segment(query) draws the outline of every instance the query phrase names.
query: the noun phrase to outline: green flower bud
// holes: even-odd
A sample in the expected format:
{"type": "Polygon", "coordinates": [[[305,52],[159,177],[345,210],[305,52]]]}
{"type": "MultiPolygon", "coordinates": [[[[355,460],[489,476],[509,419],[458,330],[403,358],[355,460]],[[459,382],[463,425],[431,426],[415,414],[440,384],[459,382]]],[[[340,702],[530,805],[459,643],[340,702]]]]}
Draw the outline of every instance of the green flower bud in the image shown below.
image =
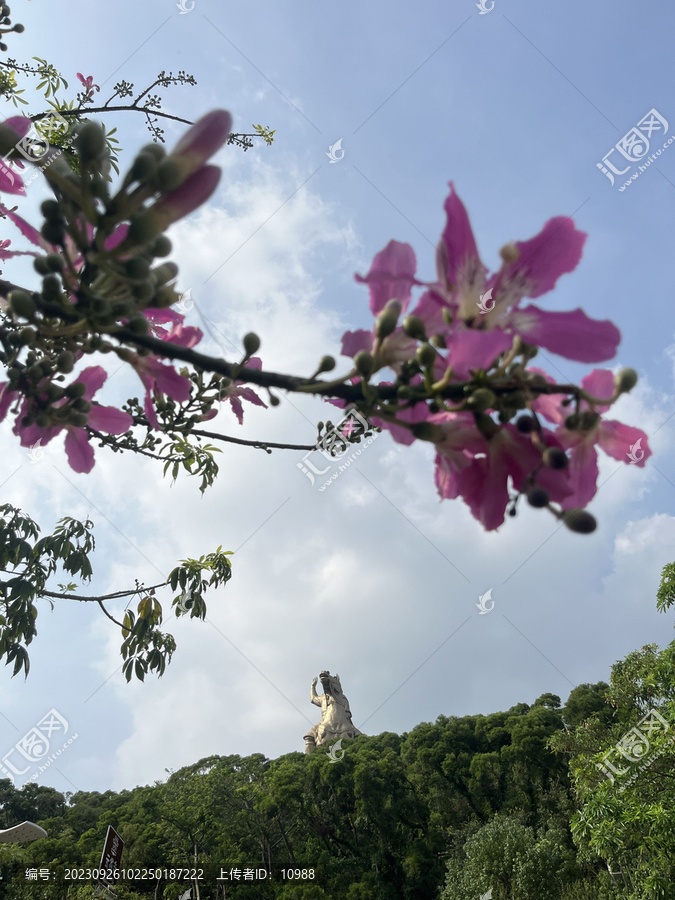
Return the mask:
{"type": "Polygon", "coordinates": [[[275,395],[270,395],[269,398],[270,405],[274,407],[280,405],[280,398],[275,395]]]}
{"type": "Polygon", "coordinates": [[[74,412],[70,417],[70,423],[75,427],[86,427],[88,419],[87,414],[78,412],[74,412]]]}
{"type": "Polygon", "coordinates": [[[63,271],[65,264],[63,258],[57,254],[49,254],[45,261],[49,271],[55,273],[59,273],[63,271]]]}
{"type": "Polygon", "coordinates": [[[158,228],[154,221],[152,216],[148,210],[141,210],[132,216],[129,227],[128,234],[129,239],[139,246],[143,246],[149,243],[157,237],[158,233],[158,228]]]}
{"type": "Polygon", "coordinates": [[[580,420],[580,428],[584,431],[590,431],[596,427],[601,417],[596,413],[590,410],[586,410],[581,413],[580,420]]]}
{"type": "Polygon", "coordinates": [[[154,285],[148,281],[142,282],[132,286],[132,295],[138,300],[145,301],[149,301],[153,298],[155,291],[154,285]]]}
{"type": "Polygon", "coordinates": [[[141,148],[141,153],[151,155],[158,163],[166,157],[166,151],[160,143],[152,142],[145,145],[141,148]]]}
{"type": "Polygon", "coordinates": [[[468,400],[468,403],[472,409],[480,412],[484,412],[495,406],[497,399],[493,391],[487,388],[479,388],[474,390],[468,400]]]}
{"type": "Polygon", "coordinates": [[[71,408],[79,412],[83,413],[87,413],[91,410],[92,404],[87,400],[83,396],[75,399],[72,403],[71,408]]]}
{"type": "Polygon", "coordinates": [[[372,374],[374,370],[374,360],[372,356],[369,352],[361,350],[354,356],[354,365],[359,375],[363,378],[368,379],[372,374]]]}
{"type": "Polygon", "coordinates": [[[508,405],[517,409],[524,409],[527,404],[527,398],[524,392],[520,390],[516,390],[508,395],[508,405]]]}
{"type": "Polygon", "coordinates": [[[530,505],[535,508],[541,508],[545,507],[549,504],[550,500],[549,494],[543,489],[539,487],[535,487],[527,492],[527,500],[530,505]]]}
{"type": "Polygon", "coordinates": [[[33,266],[36,272],[41,275],[47,275],[51,270],[48,265],[45,257],[37,257],[33,262],[33,266]]]}
{"type": "Polygon", "coordinates": [[[597,521],[591,514],[581,509],[576,508],[564,512],[562,518],[564,523],[571,531],[582,534],[588,534],[594,532],[597,527],[597,521]]]}
{"type": "Polygon", "coordinates": [[[403,320],[402,325],[404,332],[410,337],[419,340],[426,341],[426,333],[424,324],[420,318],[414,315],[407,315],[403,320]]]}
{"type": "Polygon", "coordinates": [[[46,221],[42,226],[40,230],[41,235],[50,243],[54,245],[59,245],[63,243],[65,232],[65,227],[61,222],[53,221],[46,221]]]}
{"type": "Polygon", "coordinates": [[[13,313],[16,315],[32,321],[36,311],[36,306],[32,297],[26,292],[22,290],[12,290],[8,296],[9,303],[13,313]]]}
{"type": "Polygon", "coordinates": [[[382,340],[394,331],[397,325],[402,308],[400,302],[396,300],[389,300],[378,316],[376,322],[375,332],[378,339],[382,340]]]}
{"type": "Polygon", "coordinates": [[[323,356],[319,363],[317,374],[334,370],[336,366],[336,360],[331,355],[323,356]]]}
{"type": "Polygon", "coordinates": [[[159,165],[156,177],[155,182],[162,191],[170,191],[179,187],[183,181],[183,176],[181,168],[174,161],[169,158],[165,158],[159,165]]]}
{"type": "Polygon", "coordinates": [[[124,261],[124,267],[125,273],[128,278],[135,280],[142,281],[148,278],[150,271],[150,266],[147,260],[141,256],[136,256],[124,261]]]}
{"type": "Polygon", "coordinates": [[[41,428],[48,428],[51,424],[51,419],[49,415],[45,412],[41,412],[36,415],[35,420],[35,425],[41,428]]]}
{"type": "Polygon", "coordinates": [[[17,336],[19,337],[22,345],[31,345],[35,340],[37,336],[37,332],[33,328],[25,327],[20,330],[17,336]]]}
{"type": "Polygon", "coordinates": [[[434,347],[443,349],[447,349],[447,345],[444,336],[440,334],[435,334],[429,339],[429,343],[431,343],[434,347]]]}
{"type": "Polygon", "coordinates": [[[573,431],[579,429],[581,421],[580,415],[574,413],[566,417],[564,424],[566,429],[573,431]]]}
{"type": "Polygon", "coordinates": [[[21,23],[18,23],[13,26],[13,31],[20,34],[24,32],[25,28],[21,23]]]}
{"type": "Polygon", "coordinates": [[[476,424],[479,430],[483,436],[489,439],[499,432],[499,427],[490,416],[484,413],[474,413],[476,424]]]}
{"type": "Polygon", "coordinates": [[[41,204],[40,209],[44,217],[50,221],[62,219],[61,205],[55,200],[51,199],[45,201],[41,204]]]}
{"type": "Polygon", "coordinates": [[[149,328],[149,323],[146,317],[142,315],[138,315],[132,317],[129,321],[127,327],[133,334],[140,335],[148,334],[149,328]]]}
{"type": "Polygon", "coordinates": [[[69,398],[76,398],[81,397],[85,394],[87,389],[85,384],[81,382],[73,382],[65,388],[65,396],[69,398]]]}
{"type": "Polygon", "coordinates": [[[178,274],[178,266],[172,262],[165,262],[151,270],[150,277],[153,283],[157,285],[162,285],[174,279],[178,274]]]}
{"type": "Polygon", "coordinates": [[[549,447],[542,453],[542,458],[544,465],[556,470],[561,470],[567,467],[569,462],[567,455],[561,448],[553,447],[549,447]]]}
{"type": "Polygon", "coordinates": [[[75,142],[75,147],[81,158],[85,163],[98,159],[103,153],[106,147],[106,143],[103,129],[99,124],[89,121],[78,126],[78,133],[75,142]]]}
{"type": "Polygon", "coordinates": [[[67,374],[73,371],[75,362],[75,357],[73,353],[69,351],[64,351],[57,357],[56,364],[58,371],[67,374]]]}
{"type": "Polygon", "coordinates": [[[436,359],[438,353],[430,344],[426,343],[417,348],[415,356],[418,363],[424,368],[432,366],[436,359]]]}
{"type": "Polygon", "coordinates": [[[637,383],[638,379],[638,375],[634,368],[626,368],[621,370],[615,375],[614,380],[615,386],[620,393],[626,393],[631,391],[637,383]]]}
{"type": "Polygon", "coordinates": [[[60,299],[62,294],[62,287],[61,282],[58,276],[54,274],[50,274],[44,277],[42,285],[42,293],[46,300],[51,301],[56,301],[60,299]]]}
{"type": "Polygon", "coordinates": [[[158,166],[157,161],[153,155],[144,152],[138,154],[133,163],[129,174],[132,180],[144,183],[151,180],[156,176],[158,166]]]}
{"type": "Polygon", "coordinates": [[[153,306],[160,308],[164,308],[169,307],[178,302],[179,298],[175,291],[171,288],[165,285],[157,290],[153,298],[153,306]]]}
{"type": "Polygon", "coordinates": [[[153,245],[151,252],[154,257],[166,257],[172,252],[172,245],[169,238],[162,234],[163,235],[158,236],[153,245]]]}
{"type": "Polygon", "coordinates": [[[421,440],[433,442],[440,442],[444,439],[445,435],[441,427],[430,422],[423,421],[412,425],[412,432],[415,438],[421,440]]]}
{"type": "Polygon", "coordinates": [[[252,332],[248,332],[243,339],[243,345],[247,357],[254,355],[260,347],[261,342],[259,336],[252,332]]]}
{"type": "Polygon", "coordinates": [[[522,415],[517,419],[515,424],[518,431],[524,434],[531,433],[535,427],[535,421],[530,415],[522,415]]]}

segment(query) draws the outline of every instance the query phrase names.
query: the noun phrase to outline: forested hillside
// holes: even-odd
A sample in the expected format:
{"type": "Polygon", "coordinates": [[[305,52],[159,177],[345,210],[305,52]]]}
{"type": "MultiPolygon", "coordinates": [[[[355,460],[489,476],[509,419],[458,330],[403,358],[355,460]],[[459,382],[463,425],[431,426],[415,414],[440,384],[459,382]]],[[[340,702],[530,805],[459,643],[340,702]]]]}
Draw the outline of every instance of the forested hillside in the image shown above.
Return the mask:
{"type": "Polygon", "coordinates": [[[648,646],[614,666],[610,684],[579,685],[563,706],[553,693],[489,716],[439,717],[435,723],[422,723],[408,733],[361,736],[333,756],[322,747],[309,756],[296,752],[270,761],[262,755],[209,757],[169,775],[167,782],[120,792],[60,794],[52,788],[30,784],[17,791],[8,780],[0,781],[0,827],[7,827],[25,819],[37,821],[50,835],[31,844],[0,846],[1,881],[7,900],[92,897],[92,885],[62,883],[65,867],[97,868],[108,824],[113,825],[125,841],[124,868],[162,870],[160,876],[116,885],[115,897],[179,899],[194,883],[164,877],[163,869],[201,868],[200,900],[230,897],[371,900],[478,899],[491,890],[491,900],[549,900],[553,898],[670,897],[675,873],[672,800],[674,754],[666,734],[659,754],[648,760],[662,737],[653,732],[643,758],[648,761],[629,784],[603,777],[595,763],[652,708],[667,717],[672,701],[675,642],[662,652],[648,646]],[[26,868],[51,869],[52,881],[27,883],[26,868]],[[245,869],[265,869],[273,873],[264,880],[244,880],[245,869]]]}

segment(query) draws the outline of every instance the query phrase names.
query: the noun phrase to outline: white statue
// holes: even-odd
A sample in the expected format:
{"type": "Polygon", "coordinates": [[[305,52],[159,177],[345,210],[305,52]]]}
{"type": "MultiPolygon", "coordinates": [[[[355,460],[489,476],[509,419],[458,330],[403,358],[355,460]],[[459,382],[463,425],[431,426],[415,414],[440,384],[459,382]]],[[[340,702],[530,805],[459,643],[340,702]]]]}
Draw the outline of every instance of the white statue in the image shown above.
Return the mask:
{"type": "Polygon", "coordinates": [[[342,691],[340,680],[338,675],[331,676],[329,672],[324,670],[319,677],[313,679],[310,692],[310,699],[313,704],[321,707],[322,715],[320,723],[312,727],[304,737],[305,743],[305,753],[311,753],[314,748],[331,742],[339,738],[353,739],[362,733],[353,724],[348,700],[342,691]],[[323,695],[316,694],[316,684],[320,678],[323,689],[323,695]]]}

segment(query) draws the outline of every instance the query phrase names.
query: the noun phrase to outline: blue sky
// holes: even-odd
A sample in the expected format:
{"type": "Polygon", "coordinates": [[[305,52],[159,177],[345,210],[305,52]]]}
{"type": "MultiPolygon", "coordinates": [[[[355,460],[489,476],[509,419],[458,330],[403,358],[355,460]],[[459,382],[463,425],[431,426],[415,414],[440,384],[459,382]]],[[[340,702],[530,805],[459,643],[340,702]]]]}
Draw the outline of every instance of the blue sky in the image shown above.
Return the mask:
{"type": "MultiPolygon", "coordinates": [[[[323,668],[339,672],[357,726],[366,733],[401,732],[442,715],[489,713],[552,691],[565,699],[574,684],[608,678],[611,663],[646,643],[672,640],[672,616],[656,613],[654,597],[662,565],[673,560],[675,471],[672,460],[674,330],[672,312],[675,149],[670,148],[622,193],[595,166],[652,107],[675,129],[670,56],[674,12],[665,4],[499,1],[483,16],[473,2],[416,4],[256,2],[231,6],[200,0],[183,16],[173,2],[61,3],[57,20],[41,4],[16,1],[11,12],[27,31],[10,37],[9,55],[21,62],[39,55],[55,64],[76,92],[76,71],[93,76],[105,99],[120,78],[144,89],[161,70],[192,73],[198,84],[163,91],[165,111],[192,119],[216,107],[229,108],[239,132],[258,122],[277,130],[274,147],[220,152],[223,180],[209,205],[171,231],[181,284],[198,302],[188,321],[202,325],[197,307],[213,326],[202,346],[230,357],[245,331],[259,332],[266,366],[306,375],[323,352],[338,354],[342,332],[370,325],[367,291],[352,279],[392,237],[414,245],[421,278],[431,278],[449,180],[468,208],[484,263],[495,268],[504,242],[532,237],[552,215],[570,215],[589,236],[580,265],[542,300],[547,309],[583,308],[591,317],[616,321],[624,339],[612,365],[637,368],[641,384],[616,407],[616,418],[646,430],[655,455],[645,470],[604,459],[594,511],[601,524],[587,539],[558,530],[553,518],[528,511],[486,536],[460,502],[437,502],[428,447],[401,448],[384,433],[322,494],[302,476],[295,451],[265,454],[224,446],[220,480],[202,499],[196,484],[182,480],[172,487],[147,460],[98,454],[91,476],[72,474],[57,440],[32,464],[5,425],[1,430],[5,501],[20,505],[49,529],[62,514],[93,518],[98,540],[91,594],[159,580],[182,558],[224,546],[235,551],[233,581],[211,601],[208,623],[171,623],[180,648],[164,678],[144,685],[125,685],[118,669],[118,633],[101,617],[72,603],[41,609],[29,681],[0,679],[0,751],[5,752],[51,708],[57,709],[78,737],[39,780],[63,790],[134,787],[212,753],[280,753],[302,749],[302,736],[316,717],[308,695],[311,678],[323,668]],[[480,616],[475,603],[491,587],[494,610],[480,616]],[[331,165],[326,151],[341,138],[345,157],[331,165]]],[[[247,409],[244,429],[225,410],[214,424],[226,434],[309,443],[326,412],[320,401],[292,398],[273,411],[247,409]]],[[[126,112],[103,120],[117,126],[126,159],[149,138],[140,115],[126,112]]],[[[139,393],[134,377],[119,371],[105,388],[111,403],[139,393]]],[[[588,368],[553,356],[541,364],[556,377],[580,379],[588,368]]],[[[45,184],[34,182],[19,209],[29,215],[47,195],[45,184]]],[[[184,129],[166,124],[169,146],[184,129]]],[[[31,270],[5,264],[5,277],[31,270]]],[[[2,237],[22,241],[6,224],[2,237]]]]}

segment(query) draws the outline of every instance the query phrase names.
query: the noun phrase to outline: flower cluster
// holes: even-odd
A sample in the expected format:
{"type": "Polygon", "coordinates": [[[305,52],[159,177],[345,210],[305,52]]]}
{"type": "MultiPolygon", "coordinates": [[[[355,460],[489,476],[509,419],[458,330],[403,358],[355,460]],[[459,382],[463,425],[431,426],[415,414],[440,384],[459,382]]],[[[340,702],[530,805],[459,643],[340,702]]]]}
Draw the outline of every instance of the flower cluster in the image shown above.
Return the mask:
{"type": "MultiPolygon", "coordinates": [[[[14,430],[24,446],[45,445],[63,430],[69,463],[76,472],[90,472],[95,456],[88,442],[93,433],[123,434],[135,423],[130,413],[97,404],[91,399],[107,378],[101,366],[86,367],[68,386],[64,382],[85,354],[112,352],[135,369],[146,391],[143,409],[147,426],[161,431],[156,407],[188,402],[193,392],[192,379],[143,347],[133,350],[123,345],[135,336],[152,335],[169,344],[192,349],[203,339],[201,329],[184,325],[184,316],[169,307],[180,300],[174,286],[177,266],[160,260],[171,252],[171,243],[162,232],[205,202],[217,186],[221,171],[206,162],[227,140],[232,122],[228,112],[214,111],[196,122],[168,156],[159,144],[149,144],[137,156],[119,191],[111,197],[105,176],[107,158],[103,130],[92,122],[79,127],[75,143],[79,160],[79,176],[59,157],[45,174],[58,199],[44,201],[41,208],[45,221],[40,231],[1,203],[0,210],[38,250],[13,251],[5,239],[0,245],[1,259],[27,254],[35,257],[34,268],[42,278],[41,291],[10,290],[2,306],[10,326],[0,333],[1,355],[7,369],[7,381],[0,383],[0,421],[11,411],[16,415],[14,430]]],[[[241,423],[243,416],[240,398],[265,406],[252,390],[220,379],[216,399],[228,400],[241,423]]],[[[16,116],[0,126],[0,140],[11,147],[29,131],[31,119],[16,116]]],[[[18,174],[0,172],[0,189],[24,193],[18,174]]],[[[213,395],[198,408],[202,419],[215,415],[213,395]]],[[[89,90],[91,79],[80,79],[89,90]]]]}
{"type": "Polygon", "coordinates": [[[614,458],[643,466],[651,453],[644,432],[601,416],[620,395],[633,387],[638,378],[632,369],[613,372],[595,368],[578,387],[556,384],[547,374],[528,365],[540,347],[566,358],[587,363],[605,362],[615,355],[621,336],[613,322],[591,319],[580,308],[567,312],[549,312],[534,304],[520,305],[524,298],[536,299],[550,291],[562,275],[576,269],[586,238],[569,217],[551,218],[531,240],[509,243],[501,249],[502,267],[490,275],[480,258],[467,213],[452,184],[445,205],[447,219],[436,253],[437,279],[433,284],[417,280],[415,251],[408,245],[393,240],[376,256],[367,275],[355,278],[369,287],[371,312],[377,317],[374,329],[345,332],[341,351],[354,359],[354,375],[367,383],[374,373],[387,368],[395,374],[396,404],[372,403],[371,422],[390,431],[394,439],[407,445],[420,438],[435,444],[435,483],[441,499],[462,498],[487,531],[502,525],[507,509],[514,516],[518,497],[525,494],[532,507],[548,507],[577,532],[595,529],[594,517],[581,510],[595,495],[598,471],[596,443],[614,458]],[[415,286],[425,288],[413,311],[406,316],[415,286]],[[542,418],[557,426],[553,429],[543,426],[542,418]]]}

